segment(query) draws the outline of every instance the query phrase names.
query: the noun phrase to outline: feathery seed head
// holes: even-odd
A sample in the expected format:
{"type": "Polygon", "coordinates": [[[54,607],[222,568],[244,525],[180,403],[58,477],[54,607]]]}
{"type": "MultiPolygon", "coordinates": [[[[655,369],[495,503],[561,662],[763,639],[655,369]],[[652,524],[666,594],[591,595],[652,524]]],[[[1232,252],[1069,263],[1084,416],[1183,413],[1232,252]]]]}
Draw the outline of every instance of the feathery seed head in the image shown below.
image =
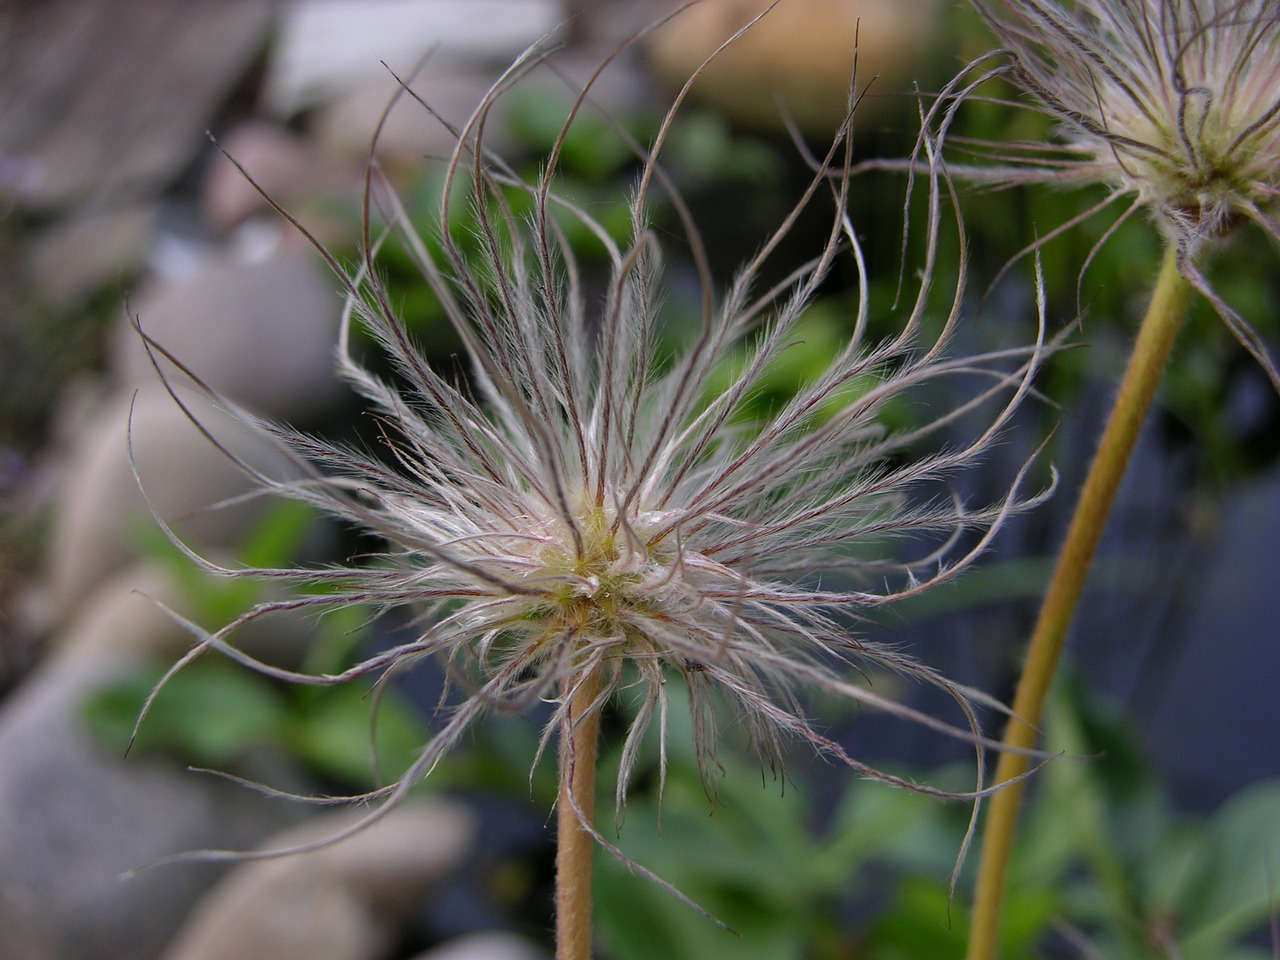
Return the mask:
{"type": "Polygon", "coordinates": [[[1010,264],[1085,220],[1127,199],[1128,204],[1094,247],[1095,253],[1135,211],[1146,211],[1176,255],[1177,272],[1207,301],[1280,392],[1280,371],[1256,330],[1213,288],[1201,268],[1203,255],[1239,226],[1251,222],[1280,242],[1280,0],[974,0],[975,6],[1006,46],[972,62],[943,90],[925,120],[935,144],[946,140],[960,106],[991,78],[1006,77],[1030,96],[1032,108],[1057,121],[1061,141],[963,141],[985,157],[985,163],[948,163],[950,176],[999,187],[1038,183],[1107,186],[1109,194],[1091,208],[1037,237],[1010,264]]]}
{"type": "Polygon", "coordinates": [[[1280,4],[1275,0],[1078,0],[1070,5],[1053,0],[1006,0],[998,5],[976,4],[1013,56],[1012,78],[1061,123],[1062,136],[1080,159],[1049,160],[1041,170],[1041,179],[1107,183],[1145,206],[1168,236],[1190,252],[1245,220],[1253,220],[1277,237],[1280,208],[1280,4]]]}
{"type": "Polygon", "coordinates": [[[946,193],[930,169],[927,259],[898,334],[880,343],[867,337],[865,288],[846,343],[821,373],[766,418],[748,416],[753,396],[778,364],[817,289],[838,257],[847,257],[861,278],[864,260],[846,208],[849,135],[847,124],[788,219],[717,299],[687,208],[657,163],[675,108],[648,149],[639,149],[630,242],[620,245],[584,211],[553,192],[559,142],[535,182],[524,181],[483,146],[484,121],[500,96],[543,56],[534,50],[507,71],[462,130],[445,174],[438,247],[426,244],[371,169],[366,198],[376,197],[387,224],[381,236],[367,223],[364,261],[351,272],[322,250],[348,291],[340,370],[379,413],[387,457],[335,445],[241,414],[294,458],[301,480],[253,474],[268,490],[314,504],[391,544],[383,563],[320,569],[230,570],[199,560],[224,575],[267,576],[297,585],[303,596],[261,606],[211,635],[191,625],[200,640],[191,657],[211,648],[278,677],[316,684],[379,675],[437,654],[468,679],[469,694],[454,705],[403,781],[377,794],[394,803],[486,710],[547,700],[557,705],[545,736],[565,733],[573,690],[600,687],[592,711],[623,694],[635,698],[616,790],[621,807],[642,739],[654,720],[665,737],[669,677],[683,677],[704,777],[714,786],[717,713],[728,705],[770,763],[788,739],[799,739],[866,772],[897,782],[850,757],[808,720],[796,690],[812,687],[955,732],[981,745],[970,704],[976,696],[902,655],[852,638],[849,618],[948,579],[971,562],[1007,515],[1033,501],[1017,494],[1021,473],[997,503],[972,508],[936,490],[937,482],[980,459],[1025,394],[1040,351],[1037,346],[956,360],[943,354],[964,294],[962,278],[943,297],[940,338],[923,343],[946,193]],[[231,642],[239,626],[287,607],[323,610],[344,605],[415,609],[417,636],[335,675],[307,676],[255,662],[231,642]],[[395,241],[409,252],[461,340],[472,368],[465,384],[427,364],[398,316],[375,268],[379,247],[395,241]],[[702,279],[703,309],[684,345],[668,358],[658,352],[660,284],[657,241],[647,224],[648,196],[660,187],[680,217],[702,279]],[[887,701],[847,675],[850,669],[903,671],[949,690],[966,718],[957,729],[887,701]],[[935,380],[984,378],[971,399],[910,430],[887,434],[876,418],[884,403],[935,380]],[[805,205],[832,203],[831,227],[820,250],[776,288],[760,290],[759,272],[805,205]],[[607,294],[595,304],[563,230],[566,217],[587,228],[608,254],[607,294]],[[362,323],[398,369],[395,381],[370,373],[349,350],[351,326],[362,323]],[[921,456],[919,444],[993,402],[990,421],[976,438],[921,456]],[[471,195],[475,244],[452,240],[450,198],[459,186],[471,195]],[[891,544],[928,536],[931,546],[913,560],[891,544]],[[741,366],[727,383],[720,374],[731,357],[741,366]],[[515,195],[522,195],[528,216],[512,213],[515,195]]]}

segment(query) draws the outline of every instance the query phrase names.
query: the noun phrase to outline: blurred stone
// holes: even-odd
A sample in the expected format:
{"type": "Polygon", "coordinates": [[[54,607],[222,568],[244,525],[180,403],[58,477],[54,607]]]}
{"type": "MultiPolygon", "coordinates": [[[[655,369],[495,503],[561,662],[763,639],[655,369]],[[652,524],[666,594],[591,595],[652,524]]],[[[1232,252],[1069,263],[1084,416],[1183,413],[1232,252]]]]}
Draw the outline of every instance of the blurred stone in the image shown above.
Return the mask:
{"type": "MultiPolygon", "coordinates": [[[[193,775],[173,761],[154,756],[119,757],[92,740],[81,717],[86,696],[139,666],[141,652],[181,642],[181,629],[161,614],[149,600],[131,591],[132,574],[95,597],[82,618],[52,644],[57,652],[0,705],[0,925],[5,960],[153,960],[190,908],[222,870],[209,865],[181,864],[154,868],[126,881],[120,875],[164,856],[207,847],[243,849],[298,817],[301,807],[271,800],[228,782],[193,775]]],[[[153,581],[144,585],[162,594],[164,586],[153,581]]],[[[272,780],[279,784],[281,770],[272,767],[272,780]]]]}
{"type": "MultiPolygon", "coordinates": [[[[310,867],[330,874],[376,911],[395,917],[407,917],[428,889],[437,884],[462,858],[472,845],[475,829],[474,819],[462,806],[440,799],[406,804],[350,838],[309,855],[310,867]]],[[[368,811],[362,810],[318,817],[274,839],[273,844],[286,846],[326,839],[360,819],[368,811]]]]}
{"type": "MultiPolygon", "coordinates": [[[[55,504],[47,550],[41,614],[36,617],[37,628],[67,622],[78,611],[97,584],[140,554],[146,531],[156,532],[156,521],[141,492],[130,461],[130,433],[136,470],[156,511],[184,537],[200,547],[237,545],[269,503],[260,497],[212,510],[219,503],[255,490],[257,485],[201,432],[171,397],[157,387],[138,393],[137,398],[121,397],[107,403],[81,429],[62,467],[62,483],[55,504]]],[[[179,395],[204,426],[238,456],[277,476],[285,469],[282,458],[270,446],[191,391],[179,395]]]]}
{"type": "Polygon", "coordinates": [[[305,870],[289,875],[258,876],[253,882],[240,881],[215,890],[164,955],[165,960],[315,960],[379,960],[394,943],[394,928],[369,910],[355,895],[322,874],[305,870]]]}
{"type": "Polygon", "coordinates": [[[0,91],[22,93],[6,97],[0,113],[0,189],[30,210],[82,205],[155,191],[176,177],[206,144],[203,133],[214,113],[259,54],[269,26],[272,0],[232,0],[203,4],[168,4],[145,0],[44,0],[37,2],[0,4],[0,91]]]}
{"type": "Polygon", "coordinates": [[[90,213],[56,224],[34,240],[30,258],[32,281],[51,305],[62,310],[72,307],[112,283],[119,291],[123,282],[142,269],[156,219],[154,209],[146,205],[134,205],[90,213]]]}
{"type": "Polygon", "coordinates": [[[213,157],[202,188],[201,207],[206,220],[218,230],[230,230],[256,214],[270,212],[271,208],[258,189],[292,212],[299,202],[311,202],[318,196],[335,193],[354,200],[359,194],[361,165],[351,167],[349,171],[322,162],[308,139],[281,125],[264,121],[250,121],[235,127],[218,141],[222,150],[213,157]]]}
{"type": "MultiPolygon", "coordinates": [[[[385,954],[412,910],[461,858],[471,845],[475,826],[464,808],[438,800],[403,806],[347,839],[315,851],[244,864],[231,873],[199,906],[166,953],[165,960],[373,960],[385,954]]],[[[271,839],[264,849],[282,849],[325,839],[354,824],[365,811],[318,816],[300,827],[271,839]]]]}
{"type": "MultiPolygon", "coordinates": [[[[389,76],[370,78],[332,97],[314,111],[312,128],[319,150],[329,163],[363,166],[368,161],[375,131],[379,135],[375,153],[381,164],[398,180],[403,171],[411,174],[421,169],[425,161],[448,159],[456,144],[456,135],[412,96],[399,95],[401,87],[389,76]],[[394,99],[395,103],[383,123],[383,116],[394,99]]],[[[498,74],[469,70],[449,71],[429,68],[412,77],[403,77],[412,91],[436,113],[460,130],[480,102],[498,74]]],[[[500,154],[512,143],[499,109],[485,129],[486,146],[500,154]]]]}
{"type": "MultiPolygon", "coordinates": [[[[141,292],[131,305],[145,332],[221,396],[260,415],[300,423],[314,423],[332,409],[344,392],[334,373],[338,323],[342,304],[338,280],[327,273],[312,254],[282,248],[253,263],[214,261],[185,281],[156,283],[141,292]]],[[[128,390],[157,383],[156,373],[137,332],[126,322],[117,329],[112,352],[112,372],[117,383],[128,390]]],[[[183,379],[170,362],[158,357],[167,376],[183,379]]]]}
{"type": "Polygon", "coordinates": [[[429,3],[398,0],[313,0],[290,5],[284,12],[264,94],[265,105],[277,115],[286,117],[322,102],[371,78],[388,78],[388,68],[406,80],[426,55],[433,64],[474,64],[487,61],[501,70],[520,52],[554,30],[562,18],[559,0],[435,0],[429,3]]]}
{"type": "Polygon", "coordinates": [[[251,215],[270,208],[259,192],[227,157],[240,164],[262,190],[284,204],[290,199],[284,194],[307,178],[312,157],[305,138],[283,126],[261,121],[252,121],[241,124],[219,138],[220,151],[213,159],[205,179],[201,200],[202,212],[211,225],[221,230],[233,227],[251,215]]]}
{"type": "Polygon", "coordinates": [[[514,934],[498,932],[485,932],[457,938],[416,956],[412,960],[548,960],[548,955],[514,934]]]}
{"type": "MultiPolygon", "coordinates": [[[[878,94],[912,92],[908,82],[926,63],[931,44],[929,25],[939,23],[936,0],[787,0],[773,9],[714,59],[692,88],[692,98],[721,110],[743,126],[782,132],[784,115],[793,119],[804,132],[828,138],[845,117],[856,51],[859,91],[876,77],[873,93],[858,105],[860,117],[876,108],[878,94]]],[[[703,0],[680,13],[650,37],[645,47],[654,70],[665,84],[677,90],[717,47],[767,9],[771,0],[703,0]]]]}
{"type": "Polygon", "coordinates": [[[191,636],[158,606],[157,601],[185,615],[190,615],[189,603],[167,572],[154,564],[143,563],[123,568],[123,572],[103,584],[85,604],[86,612],[65,631],[51,640],[50,647],[55,657],[69,661],[108,663],[136,662],[151,655],[173,657],[189,648],[192,642],[191,636]]]}
{"type": "MultiPolygon", "coordinates": [[[[215,579],[213,574],[198,574],[194,569],[181,579],[161,562],[145,560],[127,566],[97,589],[84,604],[85,612],[70,629],[49,639],[46,647],[53,656],[66,659],[117,662],[132,658],[149,657],[173,660],[190,650],[196,639],[161,608],[161,604],[187,618],[199,618],[190,584],[202,576],[215,579]]],[[[239,627],[234,636],[235,646],[259,661],[290,669],[300,669],[313,645],[317,625],[305,611],[286,610],[239,627]]],[[[221,623],[200,625],[215,630],[221,623]]],[[[227,581],[217,578],[219,586],[227,581]]]]}

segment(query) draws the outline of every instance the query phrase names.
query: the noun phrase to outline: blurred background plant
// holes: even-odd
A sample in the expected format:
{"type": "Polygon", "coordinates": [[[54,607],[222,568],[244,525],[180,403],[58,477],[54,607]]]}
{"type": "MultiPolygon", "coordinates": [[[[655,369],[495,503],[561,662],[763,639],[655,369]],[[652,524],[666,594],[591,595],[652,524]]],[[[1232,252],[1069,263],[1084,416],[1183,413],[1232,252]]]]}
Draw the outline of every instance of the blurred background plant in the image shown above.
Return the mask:
{"type": "MultiPolygon", "coordinates": [[[[1262,373],[1204,304],[1195,304],[1095,572],[1046,726],[1050,749],[1069,755],[1038,773],[1014,862],[1002,954],[1007,958],[1269,958],[1280,853],[1280,761],[1272,746],[1278,721],[1271,685],[1279,666],[1273,537],[1280,528],[1280,405],[1262,373]]],[[[967,897],[947,894],[969,810],[851,778],[800,756],[779,780],[728,749],[720,796],[709,805],[690,756],[672,755],[665,804],[658,810],[654,756],[627,810],[627,853],[725,920],[735,936],[603,857],[597,899],[601,957],[628,960],[716,956],[885,959],[962,957],[967,897]]],[[[155,249],[196,229],[195,193],[214,161],[211,152],[153,181],[145,243],[69,294],[46,281],[72,272],[53,239],[81,197],[59,204],[29,202],[10,174],[0,232],[0,412],[3,681],[13,699],[49,656],[49,615],[29,615],[59,508],[51,480],[68,468],[50,434],[67,415],[67,385],[110,366],[122,292],[156,269],[155,249]]],[[[370,699],[360,689],[302,690],[282,687],[208,659],[167,688],[133,746],[136,754],[251,775],[261,750],[291,759],[309,789],[348,794],[379,782],[370,760],[370,699]]],[[[1040,375],[1041,404],[1031,403],[978,484],[996,485],[1048,435],[1046,456],[1074,489],[1123,362],[1131,320],[1160,258],[1159,240],[1142,222],[1129,222],[1095,255],[1081,281],[1084,327],[1040,375]]],[[[1007,529],[987,563],[940,596],[901,606],[861,631],[894,640],[951,676],[1008,699],[1039,594],[1072,504],[1062,497],[1007,529]]],[[[538,723],[501,715],[440,766],[423,790],[469,798],[495,822],[518,823],[510,841],[442,897],[476,896],[492,904],[465,922],[509,926],[538,941],[545,937],[549,864],[540,815],[556,791],[549,764],[529,773],[538,723]]],[[[685,111],[665,163],[689,201],[723,280],[775,224],[807,174],[802,154],[773,117],[729,115],[709,98],[685,111]]],[[[1050,190],[962,191],[975,320],[964,325],[956,354],[1027,342],[1034,314],[1032,269],[1016,267],[987,289],[1017,251],[1102,198],[1050,190]]],[[[867,94],[855,132],[858,157],[907,155],[919,124],[916,93],[941,88],[957,65],[991,48],[990,34],[968,10],[939,8],[923,56],[906,60],[870,6],[859,47],[896,67],[858,65],[867,94]]],[[[637,161],[612,124],[646,142],[664,98],[646,73],[630,73],[635,88],[606,103],[610,123],[586,113],[566,141],[557,188],[621,231],[637,161]]],[[[964,789],[963,747],[814,702],[834,734],[904,774],[964,789]]],[[[875,323],[897,292],[904,183],[887,172],[856,181],[850,216],[866,242],[875,323]]],[[[1212,281],[1271,344],[1280,336],[1280,294],[1271,249],[1243,235],[1212,261],[1212,281]]],[[[256,567],[309,555],[350,556],[367,547],[338,530],[317,538],[313,518],[288,506],[269,510],[230,549],[256,567]]],[[[756,401],[772,409],[817,370],[851,328],[849,276],[835,276],[814,307],[787,369],[756,401]]],[[[383,777],[408,761],[431,720],[440,679],[430,668],[386,688],[375,729],[383,777]]],[[[533,174],[563,119],[569,95],[555,79],[519,92],[504,105],[504,156],[533,174]]],[[[262,110],[264,77],[287,44],[265,47],[259,31],[201,117],[221,138],[262,110]]],[[[175,577],[197,621],[219,624],[260,598],[241,583],[209,582],[160,536],[134,549],[175,577]]],[[[91,694],[81,708],[103,750],[118,755],[165,654],[91,694]]],[[[355,260],[359,218],[353,178],[338,176],[288,197],[345,262],[355,260]]],[[[1047,244],[1041,254],[1051,322],[1077,316],[1077,272],[1108,225],[1094,218],[1047,244]]],[[[388,246],[382,265],[433,364],[450,364],[457,347],[417,273],[388,246]]],[[[305,654],[311,667],[337,666],[393,635],[398,626],[352,615],[315,623],[305,654]]],[[[1048,133],[1044,117],[1002,104],[1013,92],[997,88],[961,113],[956,136],[992,141],[1037,139],[1048,133]]],[[[571,51],[606,47],[657,12],[585,3],[570,28],[571,51]]],[[[401,191],[426,237],[441,165],[429,159],[393,163],[401,191]]],[[[679,254],[675,217],[659,211],[655,226],[669,241],[670,315],[693,309],[697,287],[679,254]]],[[[371,426],[339,402],[314,427],[359,442],[371,426]]],[[[283,112],[293,130],[320,137],[324,112],[313,102],[283,112]]],[[[400,945],[422,946],[455,931],[436,914],[400,945]]],[[[821,217],[793,231],[794,263],[813,253],[821,217]]],[[[8,171],[27,148],[12,125],[0,125],[8,171]]],[[[813,24],[834,15],[788,0],[813,24]]],[[[909,422],[921,412],[897,406],[886,415],[909,422]]]]}

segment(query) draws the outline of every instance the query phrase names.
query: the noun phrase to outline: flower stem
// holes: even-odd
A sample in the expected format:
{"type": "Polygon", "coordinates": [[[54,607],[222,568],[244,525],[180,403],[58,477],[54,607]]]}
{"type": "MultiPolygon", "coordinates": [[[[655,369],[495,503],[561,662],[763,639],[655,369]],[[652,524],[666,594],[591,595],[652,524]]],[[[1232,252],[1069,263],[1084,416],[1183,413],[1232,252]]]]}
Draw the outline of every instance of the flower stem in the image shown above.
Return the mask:
{"type": "MultiPolygon", "coordinates": [[[[1015,696],[1003,744],[1020,750],[1033,747],[1048,690],[1096,548],[1149,407],[1161,379],[1193,290],[1177,269],[1177,248],[1168,246],[1159,277],[1110,416],[1086,478],[1037,620],[1015,696]]],[[[990,801],[979,866],[978,881],[966,960],[995,960],[1003,891],[1024,785],[1020,780],[997,792],[990,801]]],[[[999,756],[994,782],[1003,783],[1024,775],[1029,768],[1030,757],[1008,750],[999,756]]]]}
{"type": "Polygon", "coordinates": [[[584,825],[592,820],[594,810],[598,731],[600,724],[599,709],[588,713],[599,693],[601,685],[600,668],[595,668],[587,677],[571,676],[563,680],[562,693],[571,697],[568,720],[568,734],[563,735],[560,745],[556,872],[556,960],[591,960],[591,916],[592,858],[596,842],[584,825]]]}

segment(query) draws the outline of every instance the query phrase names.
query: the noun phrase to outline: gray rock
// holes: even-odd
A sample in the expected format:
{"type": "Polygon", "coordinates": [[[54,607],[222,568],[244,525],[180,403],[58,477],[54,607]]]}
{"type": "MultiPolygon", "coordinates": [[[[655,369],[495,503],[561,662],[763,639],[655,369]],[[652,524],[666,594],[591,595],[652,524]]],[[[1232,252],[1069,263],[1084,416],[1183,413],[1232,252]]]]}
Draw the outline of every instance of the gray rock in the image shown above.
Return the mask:
{"type": "Polygon", "coordinates": [[[55,224],[37,237],[31,246],[30,259],[33,284],[55,308],[70,309],[100,289],[113,284],[118,291],[121,283],[142,269],[156,219],[155,210],[147,205],[133,205],[87,213],[55,224]]]}
{"type": "MultiPolygon", "coordinates": [[[[128,566],[93,593],[78,621],[61,635],[50,637],[45,646],[51,656],[64,660],[122,663],[144,658],[172,661],[189,651],[196,640],[160,606],[197,621],[201,620],[189,592],[202,576],[215,577],[193,570],[180,578],[164,563],[146,560],[128,566]]],[[[306,611],[284,610],[237,629],[233,641],[237,647],[260,661],[289,669],[301,669],[315,639],[316,623],[306,611]]],[[[201,628],[217,629],[222,623],[200,623],[201,628]]]]}
{"type": "MultiPolygon", "coordinates": [[[[215,156],[202,185],[201,208],[207,221],[219,230],[230,230],[254,215],[266,213],[275,216],[263,193],[287,209],[296,212],[299,204],[306,207],[305,219],[310,230],[316,230],[315,198],[335,194],[354,204],[360,195],[363,176],[363,161],[348,168],[322,163],[311,141],[281,125],[257,120],[239,124],[220,139],[220,146],[227,156],[215,156]]],[[[349,232],[350,220],[342,224],[349,232]]]]}
{"type": "Polygon", "coordinates": [[[548,955],[521,938],[512,934],[500,932],[485,932],[457,938],[431,950],[418,955],[412,960],[547,960],[548,955]]]}
{"type": "Polygon", "coordinates": [[[125,665],[156,657],[174,659],[190,648],[193,638],[158,605],[163,604],[184,616],[192,615],[189,601],[169,573],[158,564],[143,562],[125,568],[98,588],[88,600],[85,613],[60,635],[51,638],[45,647],[59,670],[70,664],[91,664],[99,670],[102,664],[119,664],[110,671],[114,676],[123,673],[125,665]]]}
{"type": "MultiPolygon", "coordinates": [[[[220,395],[263,416],[306,424],[324,416],[345,392],[334,375],[334,351],[342,302],[338,281],[326,272],[313,254],[282,247],[266,258],[247,263],[215,260],[184,281],[158,282],[141,292],[131,305],[145,331],[220,395]]],[[[113,342],[112,371],[118,385],[128,391],[157,384],[157,375],[139,337],[128,324],[121,324],[113,342]]],[[[167,374],[181,378],[169,362],[159,358],[167,374]]]]}
{"type": "Polygon", "coordinates": [[[375,915],[353,894],[322,873],[305,870],[287,874],[278,872],[256,876],[252,883],[240,882],[214,893],[164,956],[165,960],[310,960],[320,957],[330,960],[378,960],[394,942],[393,927],[375,915]]]}
{"type": "MultiPolygon", "coordinates": [[[[315,851],[241,865],[204,899],[165,954],[163,960],[377,960],[395,941],[398,929],[421,898],[460,860],[470,846],[475,827],[464,808],[438,800],[401,807],[366,829],[338,843],[315,851]]],[[[359,812],[320,816],[289,832],[272,838],[264,848],[281,849],[330,837],[359,818],[359,812]]]]}
{"type": "Polygon", "coordinates": [[[278,39],[268,71],[264,96],[266,108],[278,116],[290,116],[366,79],[388,75],[384,62],[404,78],[427,53],[432,63],[473,63],[486,60],[502,69],[521,51],[556,29],[564,17],[559,0],[434,0],[430,3],[404,3],[397,0],[329,0],[323,3],[299,3],[288,6],[281,17],[278,39]]]}
{"type": "MultiPolygon", "coordinates": [[[[55,506],[47,551],[46,572],[37,626],[64,624],[81,608],[85,597],[96,585],[138,556],[143,535],[157,526],[130,465],[129,434],[138,474],[156,511],[185,538],[202,547],[236,545],[268,504],[261,497],[215,510],[214,505],[254,490],[256,485],[191,423],[186,413],[163,391],[153,387],[133,398],[125,397],[107,403],[83,425],[62,467],[63,479],[55,506]]],[[[197,395],[183,392],[183,401],[209,430],[239,455],[278,475],[285,468],[278,454],[197,395]]]]}
{"type": "Polygon", "coordinates": [[[0,138],[6,163],[13,157],[21,167],[16,200],[27,210],[79,207],[157,191],[177,176],[206,142],[202,134],[219,107],[258,57],[271,22],[271,0],[245,0],[200,4],[170,4],[144,0],[45,0],[39,3],[0,3],[0,89],[6,92],[4,109],[0,111],[0,138]]]}
{"type": "MultiPolygon", "coordinates": [[[[306,139],[282,126],[260,121],[252,121],[237,126],[219,139],[221,149],[243,167],[256,184],[279,202],[286,205],[299,182],[307,179],[312,158],[306,139]]],[[[206,220],[218,229],[227,230],[269,207],[257,189],[232,162],[220,154],[210,166],[202,184],[201,208],[206,220]]]]}
{"type": "MultiPolygon", "coordinates": [[[[157,956],[188,909],[222,871],[209,865],[163,865],[126,881],[120,875],[164,856],[205,847],[247,848],[301,814],[298,806],[271,800],[226,782],[191,774],[175,761],[155,756],[120,757],[92,739],[81,718],[86,696],[138,666],[141,654],[181,642],[181,630],[128,585],[137,580],[162,597],[166,587],[155,579],[128,574],[88,603],[86,613],[55,645],[57,652],[0,706],[0,926],[5,960],[148,960],[157,956]]],[[[281,767],[273,765],[273,779],[282,779],[281,767]]]]}
{"type": "MultiPolygon", "coordinates": [[[[368,160],[373,135],[378,132],[376,155],[382,168],[396,181],[410,182],[422,171],[425,158],[448,159],[457,144],[456,135],[410,95],[400,96],[384,120],[383,116],[401,88],[392,77],[373,77],[336,94],[314,111],[313,130],[318,150],[328,163],[363,166],[368,160]]],[[[439,115],[458,128],[466,122],[498,75],[494,71],[425,69],[410,80],[410,88],[439,115]]],[[[485,129],[485,146],[500,154],[511,146],[511,138],[501,109],[495,111],[485,129]]]]}

